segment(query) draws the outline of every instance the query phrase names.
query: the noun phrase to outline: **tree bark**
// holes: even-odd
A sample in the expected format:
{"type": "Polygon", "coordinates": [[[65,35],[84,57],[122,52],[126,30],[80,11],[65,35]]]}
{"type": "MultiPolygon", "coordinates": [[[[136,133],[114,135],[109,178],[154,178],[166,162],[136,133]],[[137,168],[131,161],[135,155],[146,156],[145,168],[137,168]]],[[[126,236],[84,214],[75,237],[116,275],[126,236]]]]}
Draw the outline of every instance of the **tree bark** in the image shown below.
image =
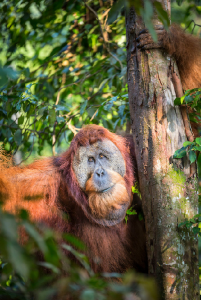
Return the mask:
{"type": "MultiPolygon", "coordinates": [[[[187,140],[184,125],[179,107],[174,107],[175,92],[172,80],[171,70],[172,66],[179,77],[178,71],[174,62],[159,50],[141,51],[137,49],[136,39],[139,33],[144,27],[142,20],[135,15],[134,9],[131,8],[128,14],[126,23],[127,37],[128,86],[131,120],[139,178],[139,185],[142,197],[142,203],[144,212],[146,229],[148,262],[149,274],[156,278],[160,291],[161,299],[186,299],[190,300],[199,299],[198,244],[198,238],[194,235],[192,228],[178,227],[178,224],[193,217],[198,212],[198,205],[197,180],[196,176],[190,177],[190,165],[188,159],[178,160],[173,159],[174,152],[183,146],[183,142],[187,140]]],[[[155,25],[160,23],[155,19],[155,25]]]]}

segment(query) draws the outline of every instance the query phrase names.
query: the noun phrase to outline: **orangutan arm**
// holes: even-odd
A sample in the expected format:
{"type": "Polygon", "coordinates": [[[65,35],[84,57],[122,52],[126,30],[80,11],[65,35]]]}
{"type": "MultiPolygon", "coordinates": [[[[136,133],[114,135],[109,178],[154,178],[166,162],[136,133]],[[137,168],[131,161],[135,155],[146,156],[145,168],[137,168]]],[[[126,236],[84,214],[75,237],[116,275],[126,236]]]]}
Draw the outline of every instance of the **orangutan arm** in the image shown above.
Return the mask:
{"type": "Polygon", "coordinates": [[[170,55],[174,57],[177,63],[182,83],[184,89],[191,89],[201,87],[201,39],[192,35],[185,33],[183,29],[176,25],[172,25],[169,29],[169,32],[165,31],[162,26],[157,26],[156,29],[158,36],[158,42],[154,43],[147,29],[142,30],[139,35],[137,39],[138,44],[137,47],[143,50],[147,50],[151,49],[162,48],[170,55]]]}
{"type": "Polygon", "coordinates": [[[52,159],[46,159],[37,161],[27,166],[23,167],[7,166],[3,161],[3,156],[1,156],[0,173],[0,193],[3,203],[3,208],[8,211],[15,213],[19,209],[23,208],[29,211],[31,215],[34,215],[34,210],[38,215],[40,210],[41,216],[47,214],[47,206],[49,207],[56,201],[59,188],[60,184],[60,176],[56,170],[52,163],[52,159]]]}

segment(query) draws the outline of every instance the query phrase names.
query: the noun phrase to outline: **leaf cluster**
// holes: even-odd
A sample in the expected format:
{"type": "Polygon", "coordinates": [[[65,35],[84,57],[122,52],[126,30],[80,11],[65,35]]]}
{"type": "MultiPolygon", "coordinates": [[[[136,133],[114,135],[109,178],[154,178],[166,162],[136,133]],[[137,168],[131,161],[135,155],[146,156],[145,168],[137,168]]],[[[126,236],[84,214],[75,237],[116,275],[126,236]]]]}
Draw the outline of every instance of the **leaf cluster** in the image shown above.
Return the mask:
{"type": "Polygon", "coordinates": [[[198,234],[200,238],[201,236],[201,232],[199,227],[198,226],[201,220],[201,214],[195,214],[197,215],[193,216],[194,217],[181,223],[179,223],[178,227],[185,226],[187,228],[191,228],[192,226],[192,230],[194,234],[198,234]]]}
{"type": "Polygon", "coordinates": [[[2,30],[0,38],[0,46],[2,50],[0,65],[0,125],[2,129],[0,133],[0,143],[7,151],[20,150],[24,153],[37,151],[39,155],[47,145],[51,149],[56,148],[57,152],[67,147],[77,129],[81,128],[84,124],[97,123],[113,131],[119,126],[123,127],[129,117],[128,104],[127,90],[125,86],[126,66],[125,33],[124,17],[119,15],[113,24],[109,26],[106,23],[110,6],[109,2],[100,7],[99,1],[90,2],[87,8],[82,1],[47,1],[43,0],[29,1],[13,0],[8,5],[7,1],[1,1],[1,20],[2,30]]]}
{"type": "Polygon", "coordinates": [[[195,162],[197,157],[196,154],[197,150],[199,153],[201,150],[201,138],[199,137],[200,138],[196,138],[195,141],[191,142],[187,141],[183,143],[183,147],[175,151],[173,158],[177,158],[178,159],[186,156],[187,154],[191,163],[195,162]]]}
{"type": "Polygon", "coordinates": [[[0,299],[6,299],[27,300],[31,299],[40,300],[48,300],[53,299],[57,296],[58,299],[64,299],[66,295],[70,296],[74,299],[93,299],[123,299],[132,292],[134,292],[136,284],[143,291],[143,295],[149,295],[149,299],[157,299],[157,294],[153,287],[155,283],[151,280],[131,272],[123,275],[115,273],[94,274],[89,264],[88,259],[83,253],[86,248],[81,241],[69,234],[58,235],[58,232],[48,229],[41,225],[34,225],[29,219],[27,212],[23,210],[20,211],[17,218],[8,213],[3,212],[0,207],[0,238],[1,242],[0,259],[0,299]],[[18,241],[18,233],[24,234],[26,243],[23,247],[18,241]],[[72,261],[67,258],[67,252],[73,257],[72,261]],[[115,281],[121,279],[121,283],[115,281]],[[111,279],[117,279],[112,283],[111,279]],[[57,245],[60,240],[60,246],[57,245]]]}
{"type": "MultiPolygon", "coordinates": [[[[191,90],[187,90],[184,95],[180,98],[176,98],[174,101],[175,106],[176,105],[189,105],[187,106],[191,108],[189,115],[191,115],[189,117],[190,121],[197,123],[200,123],[201,117],[201,90],[200,88],[196,88],[191,90]]],[[[174,158],[180,158],[185,157],[187,154],[191,163],[195,162],[195,161],[197,157],[196,152],[200,153],[201,149],[201,138],[197,138],[192,142],[188,141],[184,142],[183,146],[182,148],[177,150],[174,154],[174,158]]]]}

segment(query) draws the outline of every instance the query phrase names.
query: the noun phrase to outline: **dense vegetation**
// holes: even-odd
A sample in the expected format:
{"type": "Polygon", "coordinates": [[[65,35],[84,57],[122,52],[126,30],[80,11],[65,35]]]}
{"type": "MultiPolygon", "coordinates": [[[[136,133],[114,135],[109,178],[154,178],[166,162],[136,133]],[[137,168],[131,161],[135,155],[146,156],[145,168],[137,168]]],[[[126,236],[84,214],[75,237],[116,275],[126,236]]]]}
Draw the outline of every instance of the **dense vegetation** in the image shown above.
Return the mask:
{"type": "MultiPolygon", "coordinates": [[[[72,0],[68,1],[60,0],[37,0],[33,1],[17,0],[2,0],[0,4],[1,27],[0,44],[1,51],[0,64],[0,142],[1,148],[14,154],[16,164],[29,162],[39,155],[50,155],[59,153],[67,148],[75,133],[84,125],[92,123],[102,125],[112,131],[126,130],[129,125],[129,112],[126,79],[127,64],[126,57],[126,39],[125,18],[126,10],[122,9],[125,1],[117,1],[112,7],[113,1],[90,1],[72,0]]],[[[82,253],[84,245],[68,234],[62,238],[69,243],[61,245],[76,257],[80,264],[76,265],[67,259],[57,245],[54,232],[39,228],[31,223],[26,212],[21,211],[17,220],[11,215],[0,212],[0,299],[6,299],[6,295],[14,295],[15,299],[36,299],[41,300],[48,299],[59,291],[61,299],[68,292],[81,299],[122,299],[123,295],[134,290],[137,283],[144,292],[144,300],[149,294],[149,299],[156,299],[155,289],[152,282],[131,272],[122,276],[122,282],[108,282],[107,277],[121,277],[117,274],[104,274],[100,276],[93,273],[88,264],[87,258],[82,253]],[[17,234],[18,226],[23,226],[30,237],[27,247],[21,247],[18,243],[17,234]],[[45,262],[38,264],[34,255],[40,251],[44,254],[45,262]],[[41,269],[43,265],[48,270],[41,279],[41,269]]],[[[195,13],[200,14],[200,7],[190,2],[184,2],[181,7],[173,3],[172,18],[183,26],[187,26],[192,18],[197,19],[195,13]]],[[[154,38],[155,34],[151,20],[153,13],[153,5],[147,0],[143,9],[140,1],[126,1],[127,6],[133,3],[138,13],[142,15],[154,38]]],[[[159,18],[163,20],[164,25],[168,27],[168,19],[158,2],[153,2],[159,18]]],[[[195,24],[191,23],[187,30],[191,31],[195,24]]]]}

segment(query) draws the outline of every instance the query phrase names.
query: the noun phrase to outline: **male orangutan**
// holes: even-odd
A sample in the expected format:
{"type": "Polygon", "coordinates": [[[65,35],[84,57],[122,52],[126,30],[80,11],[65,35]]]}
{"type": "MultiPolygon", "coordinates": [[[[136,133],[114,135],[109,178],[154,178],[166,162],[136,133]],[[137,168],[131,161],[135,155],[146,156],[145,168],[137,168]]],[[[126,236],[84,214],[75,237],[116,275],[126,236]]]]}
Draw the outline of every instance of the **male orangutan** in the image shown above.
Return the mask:
{"type": "Polygon", "coordinates": [[[144,223],[135,214],[129,217],[127,224],[124,220],[127,210],[132,204],[137,211],[138,197],[132,195],[131,188],[134,182],[134,173],[130,151],[126,139],[110,132],[105,128],[95,125],[90,125],[85,127],[74,137],[68,150],[60,156],[39,160],[25,167],[6,167],[3,163],[0,172],[0,190],[4,199],[3,209],[15,213],[17,209],[24,208],[28,210],[33,221],[43,223],[58,231],[71,233],[83,241],[86,245],[91,266],[95,272],[124,272],[131,267],[140,272],[147,272],[147,264],[144,223]],[[62,218],[66,213],[70,218],[62,218]]]}
{"type": "MultiPolygon", "coordinates": [[[[147,29],[142,30],[139,35],[137,39],[138,44],[137,47],[143,50],[146,50],[160,48],[164,49],[166,53],[167,53],[175,58],[179,71],[183,88],[185,90],[197,88],[201,88],[201,39],[192,35],[186,33],[177,25],[172,25],[169,29],[169,31],[164,30],[163,26],[156,26],[156,31],[158,35],[158,42],[154,43],[147,29]]],[[[195,137],[200,136],[198,130],[199,125],[195,122],[191,122],[191,126],[195,137]]],[[[188,112],[192,112],[191,108],[188,112]]]]}

